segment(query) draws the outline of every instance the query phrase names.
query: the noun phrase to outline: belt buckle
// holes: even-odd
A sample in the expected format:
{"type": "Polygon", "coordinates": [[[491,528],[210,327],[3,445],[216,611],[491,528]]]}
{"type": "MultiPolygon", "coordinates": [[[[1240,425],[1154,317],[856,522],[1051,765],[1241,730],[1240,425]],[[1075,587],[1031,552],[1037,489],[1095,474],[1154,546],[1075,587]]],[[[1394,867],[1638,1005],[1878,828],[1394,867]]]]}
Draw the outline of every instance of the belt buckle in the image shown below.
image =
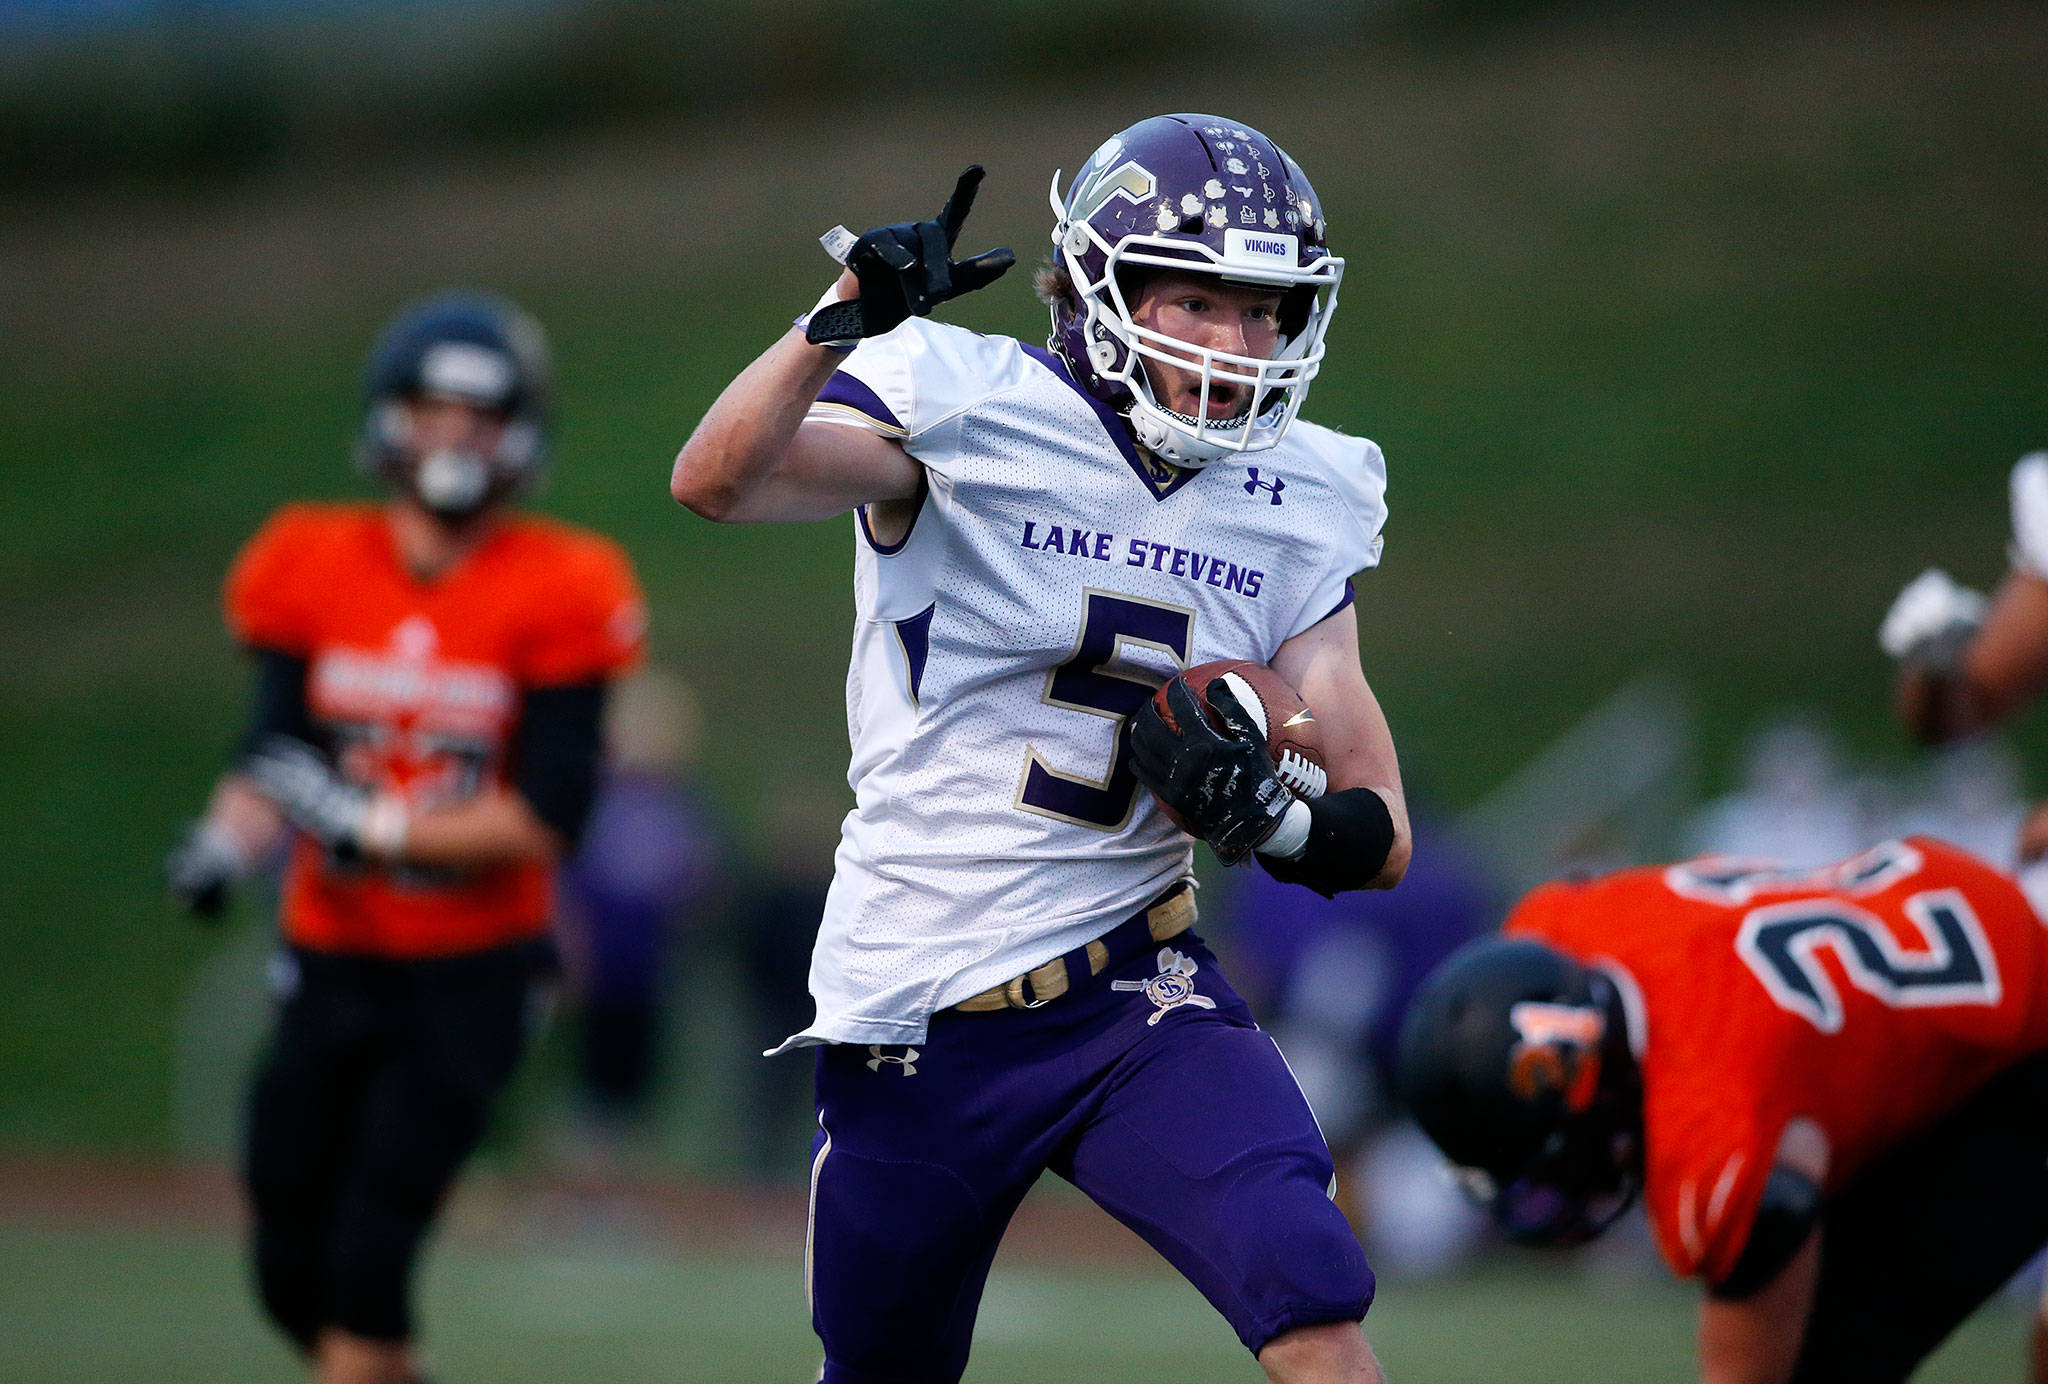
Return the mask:
{"type": "Polygon", "coordinates": [[[1037,998],[1033,989],[1034,998],[1025,999],[1026,986],[1029,976],[1029,972],[1019,975],[1004,984],[1004,992],[1009,1008],[1028,1010],[1042,1007],[1051,1001],[1046,998],[1037,998]]]}

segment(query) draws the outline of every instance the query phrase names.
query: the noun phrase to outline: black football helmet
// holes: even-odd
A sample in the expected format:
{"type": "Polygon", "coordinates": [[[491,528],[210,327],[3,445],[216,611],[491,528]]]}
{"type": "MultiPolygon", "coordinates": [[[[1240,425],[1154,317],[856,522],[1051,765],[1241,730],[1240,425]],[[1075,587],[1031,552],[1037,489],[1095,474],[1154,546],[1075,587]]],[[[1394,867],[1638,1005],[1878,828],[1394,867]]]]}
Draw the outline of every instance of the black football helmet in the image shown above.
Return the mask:
{"type": "Polygon", "coordinates": [[[1535,941],[1488,936],[1471,943],[1450,957],[1420,990],[1403,1026],[1399,1077],[1411,1114],[1460,1171],[1467,1192],[1486,1206],[1509,1236],[1528,1243],[1567,1244],[1594,1238],[1626,1210],[1640,1189],[1643,1150],[1641,1085],[1620,992],[1611,978],[1535,941]]]}
{"type": "Polygon", "coordinates": [[[356,452],[358,467],[410,494],[436,516],[452,524],[464,521],[533,483],[545,461],[552,388],[552,369],[545,335],[536,321],[507,300],[486,294],[452,292],[408,305],[386,326],[373,347],[366,369],[366,417],[356,452]],[[409,403],[425,398],[453,399],[498,414],[506,424],[495,447],[484,453],[446,449],[423,453],[411,444],[409,403]]]}

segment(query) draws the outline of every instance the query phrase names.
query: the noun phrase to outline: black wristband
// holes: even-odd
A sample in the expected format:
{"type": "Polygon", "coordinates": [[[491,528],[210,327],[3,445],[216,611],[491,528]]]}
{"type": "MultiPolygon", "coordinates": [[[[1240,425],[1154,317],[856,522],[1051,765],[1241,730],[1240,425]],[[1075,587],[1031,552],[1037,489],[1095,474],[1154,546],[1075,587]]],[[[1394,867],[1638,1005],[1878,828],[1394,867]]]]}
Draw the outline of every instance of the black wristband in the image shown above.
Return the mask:
{"type": "Polygon", "coordinates": [[[1709,1296],[1724,1300],[1741,1300],[1752,1296],[1770,1285],[1804,1246],[1821,1219],[1823,1195],[1818,1184],[1806,1174],[1780,1164],[1770,1171],[1744,1251],[1726,1277],[1708,1287],[1709,1296]]]}
{"type": "Polygon", "coordinates": [[[1368,788],[1352,788],[1308,800],[1311,819],[1308,840],[1300,856],[1285,860],[1259,854],[1258,860],[1274,879],[1305,886],[1326,897],[1366,887],[1383,870],[1395,840],[1395,830],[1389,807],[1377,792],[1368,788]]]}

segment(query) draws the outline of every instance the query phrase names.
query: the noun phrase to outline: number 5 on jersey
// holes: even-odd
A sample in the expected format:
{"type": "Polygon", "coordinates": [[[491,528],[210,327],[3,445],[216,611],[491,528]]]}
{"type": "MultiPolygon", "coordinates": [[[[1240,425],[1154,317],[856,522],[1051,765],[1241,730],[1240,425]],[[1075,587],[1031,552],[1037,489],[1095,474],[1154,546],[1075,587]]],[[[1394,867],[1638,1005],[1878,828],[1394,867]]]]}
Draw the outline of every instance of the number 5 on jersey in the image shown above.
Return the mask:
{"type": "Polygon", "coordinates": [[[1072,656],[1050,672],[1042,699],[1047,704],[1116,721],[1113,755],[1106,774],[1101,779],[1053,768],[1029,745],[1016,805],[1028,812],[1105,831],[1120,830],[1130,818],[1139,787],[1129,764],[1127,722],[1165,678],[1126,665],[1124,652],[1134,646],[1162,651],[1183,669],[1188,665],[1194,609],[1091,588],[1084,593],[1082,625],[1072,656]]]}

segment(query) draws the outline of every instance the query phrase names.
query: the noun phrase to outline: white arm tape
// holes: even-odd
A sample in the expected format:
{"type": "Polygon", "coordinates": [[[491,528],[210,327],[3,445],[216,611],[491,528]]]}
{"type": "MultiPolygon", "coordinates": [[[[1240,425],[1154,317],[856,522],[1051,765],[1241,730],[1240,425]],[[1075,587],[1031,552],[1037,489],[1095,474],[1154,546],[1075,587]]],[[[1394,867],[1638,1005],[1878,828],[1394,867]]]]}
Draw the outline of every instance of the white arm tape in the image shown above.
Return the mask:
{"type": "Polygon", "coordinates": [[[368,803],[360,833],[360,845],[363,853],[377,860],[394,860],[402,855],[409,830],[409,815],[403,801],[394,795],[380,793],[368,803]]]}
{"type": "Polygon", "coordinates": [[[2013,469],[2009,485],[2013,536],[2013,565],[2035,576],[2048,578],[2048,450],[2023,456],[2013,469]]]}
{"type": "Polygon", "coordinates": [[[843,225],[837,225],[819,238],[821,246],[834,261],[844,266],[848,263],[850,253],[858,238],[843,225]]]}
{"type": "Polygon", "coordinates": [[[1285,860],[1299,859],[1305,849],[1311,828],[1311,811],[1307,802],[1298,798],[1291,803],[1281,821],[1269,837],[1256,848],[1257,853],[1285,860]]]}

